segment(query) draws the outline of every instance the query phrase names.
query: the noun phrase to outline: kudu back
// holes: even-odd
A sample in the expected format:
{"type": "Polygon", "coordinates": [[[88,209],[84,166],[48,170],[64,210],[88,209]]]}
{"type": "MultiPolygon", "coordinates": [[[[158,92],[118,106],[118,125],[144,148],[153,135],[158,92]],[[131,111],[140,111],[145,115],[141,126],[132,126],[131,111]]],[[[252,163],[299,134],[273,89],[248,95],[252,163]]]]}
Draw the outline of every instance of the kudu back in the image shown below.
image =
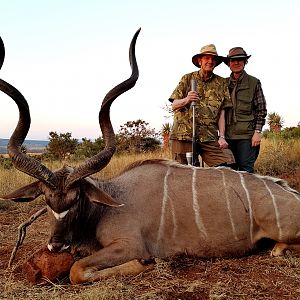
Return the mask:
{"type": "MultiPolygon", "coordinates": [[[[81,254],[82,258],[74,263],[70,272],[70,279],[73,284],[96,281],[106,277],[118,274],[136,274],[150,268],[152,264],[144,263],[156,257],[163,258],[184,253],[201,257],[216,257],[242,255],[253,248],[260,239],[268,238],[278,242],[272,252],[274,256],[282,254],[285,249],[297,250],[300,243],[300,195],[283,181],[278,179],[240,172],[225,168],[200,168],[182,165],[166,160],[149,160],[139,161],[129,166],[117,177],[103,181],[95,179],[91,175],[102,170],[109,162],[114,153],[116,142],[109,114],[112,102],[119,96],[134,86],[139,75],[135,54],[136,40],[140,30],[138,30],[131,41],[129,55],[132,73],[129,78],[111,90],[104,99],[99,114],[99,122],[105,143],[105,149],[75,168],[66,166],[56,171],[52,171],[39,162],[19,151],[20,147],[25,139],[30,126],[30,116],[28,103],[19,91],[4,81],[0,79],[0,89],[15,101],[19,109],[19,121],[9,141],[8,152],[16,168],[38,180],[1,198],[21,202],[31,201],[43,194],[47,205],[51,225],[48,245],[49,251],[71,251],[81,254]]],[[[4,45],[1,53],[0,62],[4,61],[4,45]]]]}

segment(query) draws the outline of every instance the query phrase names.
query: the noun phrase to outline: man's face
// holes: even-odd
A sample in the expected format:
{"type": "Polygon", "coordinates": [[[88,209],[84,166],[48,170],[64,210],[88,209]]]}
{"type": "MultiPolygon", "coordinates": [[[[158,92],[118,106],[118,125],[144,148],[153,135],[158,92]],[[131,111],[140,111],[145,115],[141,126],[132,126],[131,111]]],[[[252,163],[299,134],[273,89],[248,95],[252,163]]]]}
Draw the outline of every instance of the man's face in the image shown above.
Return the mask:
{"type": "Polygon", "coordinates": [[[234,73],[240,73],[244,70],[245,64],[245,59],[243,58],[234,58],[229,60],[229,64],[230,70],[234,73]]]}
{"type": "Polygon", "coordinates": [[[202,71],[207,72],[213,72],[214,69],[216,65],[216,57],[212,55],[204,55],[198,58],[198,62],[201,67],[202,71]]]}

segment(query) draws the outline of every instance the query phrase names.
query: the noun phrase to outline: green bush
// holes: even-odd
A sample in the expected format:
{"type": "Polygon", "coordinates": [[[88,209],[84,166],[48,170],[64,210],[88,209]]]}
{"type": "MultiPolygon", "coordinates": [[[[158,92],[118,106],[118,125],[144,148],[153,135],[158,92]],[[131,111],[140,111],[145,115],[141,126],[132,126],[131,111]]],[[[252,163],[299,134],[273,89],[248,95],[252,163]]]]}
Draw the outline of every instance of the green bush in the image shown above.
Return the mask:
{"type": "Polygon", "coordinates": [[[4,169],[8,170],[12,168],[13,166],[13,164],[10,158],[7,158],[2,155],[0,155],[0,166],[4,169]]]}

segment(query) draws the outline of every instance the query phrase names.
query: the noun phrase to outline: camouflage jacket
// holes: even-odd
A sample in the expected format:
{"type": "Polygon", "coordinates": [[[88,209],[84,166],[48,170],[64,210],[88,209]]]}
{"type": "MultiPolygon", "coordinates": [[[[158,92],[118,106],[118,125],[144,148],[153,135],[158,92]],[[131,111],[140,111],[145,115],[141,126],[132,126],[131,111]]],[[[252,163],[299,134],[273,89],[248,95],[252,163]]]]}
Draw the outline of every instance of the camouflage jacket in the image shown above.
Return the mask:
{"type": "MultiPolygon", "coordinates": [[[[196,71],[191,73],[184,75],[169,99],[171,102],[176,99],[182,99],[186,97],[191,88],[191,79],[197,80],[197,91],[199,95],[199,99],[196,104],[195,111],[196,136],[198,141],[202,142],[215,141],[218,139],[218,122],[221,110],[232,106],[228,89],[227,84],[225,79],[215,74],[208,80],[204,81],[201,76],[200,71],[196,71]]],[[[191,104],[174,112],[174,116],[173,125],[170,137],[171,139],[182,140],[192,140],[192,136],[193,114],[191,104]]]]}

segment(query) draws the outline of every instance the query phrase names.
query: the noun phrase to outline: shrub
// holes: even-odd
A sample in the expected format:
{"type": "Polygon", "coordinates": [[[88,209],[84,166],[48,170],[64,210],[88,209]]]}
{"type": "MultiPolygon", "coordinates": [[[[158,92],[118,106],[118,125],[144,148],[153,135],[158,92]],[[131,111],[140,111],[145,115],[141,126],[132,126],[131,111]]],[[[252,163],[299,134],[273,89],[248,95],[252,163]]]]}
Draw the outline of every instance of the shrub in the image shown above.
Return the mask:
{"type": "Polygon", "coordinates": [[[276,137],[278,138],[267,139],[263,139],[260,154],[256,163],[255,167],[257,172],[264,175],[277,176],[286,173],[293,173],[300,168],[300,140],[292,139],[287,140],[282,138],[276,137]]]}
{"type": "Polygon", "coordinates": [[[12,168],[13,166],[12,162],[10,158],[7,158],[2,155],[0,155],[0,166],[4,169],[8,170],[12,168]]]}

